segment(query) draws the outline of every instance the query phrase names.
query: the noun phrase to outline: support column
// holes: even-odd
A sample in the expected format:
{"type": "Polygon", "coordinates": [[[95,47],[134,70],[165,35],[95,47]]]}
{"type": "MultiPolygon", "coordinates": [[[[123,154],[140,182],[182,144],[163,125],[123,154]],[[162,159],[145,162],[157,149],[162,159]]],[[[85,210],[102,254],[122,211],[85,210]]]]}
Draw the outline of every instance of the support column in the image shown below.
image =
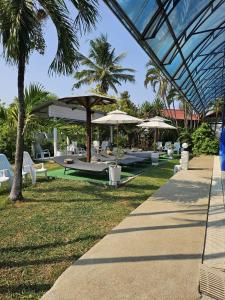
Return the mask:
{"type": "Polygon", "coordinates": [[[87,162],[90,162],[91,160],[91,139],[92,141],[91,136],[91,109],[90,107],[86,107],[86,144],[87,158],[87,162]]]}
{"type": "Polygon", "coordinates": [[[113,126],[110,126],[110,141],[113,145],[113,126]]]}
{"type": "Polygon", "coordinates": [[[57,141],[58,139],[57,128],[54,128],[53,131],[53,138],[54,152],[54,156],[58,155],[57,154],[57,141]]]}

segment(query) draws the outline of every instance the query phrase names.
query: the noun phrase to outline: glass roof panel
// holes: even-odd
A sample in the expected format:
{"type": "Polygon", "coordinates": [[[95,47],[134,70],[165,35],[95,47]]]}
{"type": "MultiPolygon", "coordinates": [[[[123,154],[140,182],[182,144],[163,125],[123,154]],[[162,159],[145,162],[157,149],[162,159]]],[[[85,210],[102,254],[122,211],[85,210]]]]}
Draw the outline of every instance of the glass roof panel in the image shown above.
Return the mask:
{"type": "Polygon", "coordinates": [[[225,92],[225,87],[223,77],[225,66],[224,62],[225,36],[225,0],[109,0],[104,0],[130,32],[164,74],[170,81],[194,107],[199,112],[203,112],[215,94],[223,95],[225,92]],[[214,85],[213,80],[216,81],[214,85]]]}
{"type": "Polygon", "coordinates": [[[156,0],[139,0],[129,1],[119,0],[118,2],[127,14],[130,19],[134,23],[138,30],[142,32],[147,25],[158,8],[158,5],[156,4],[156,0]]]}

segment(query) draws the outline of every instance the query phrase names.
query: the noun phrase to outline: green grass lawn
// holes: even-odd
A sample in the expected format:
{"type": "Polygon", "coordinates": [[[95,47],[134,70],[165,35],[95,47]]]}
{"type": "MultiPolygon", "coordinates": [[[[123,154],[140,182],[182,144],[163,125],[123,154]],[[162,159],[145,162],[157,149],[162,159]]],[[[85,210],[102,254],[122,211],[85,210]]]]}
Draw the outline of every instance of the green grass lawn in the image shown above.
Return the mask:
{"type": "MultiPolygon", "coordinates": [[[[57,278],[72,262],[80,257],[134,209],[150,196],[156,190],[167,181],[173,173],[173,165],[178,162],[174,160],[163,163],[158,167],[150,167],[142,174],[120,188],[116,189],[84,181],[64,180],[60,179],[50,180],[41,179],[34,187],[29,186],[24,189],[25,202],[12,204],[7,203],[7,191],[0,195],[0,299],[39,299],[53,284],[57,278]]],[[[50,165],[51,169],[55,169],[56,165],[50,165]]]]}

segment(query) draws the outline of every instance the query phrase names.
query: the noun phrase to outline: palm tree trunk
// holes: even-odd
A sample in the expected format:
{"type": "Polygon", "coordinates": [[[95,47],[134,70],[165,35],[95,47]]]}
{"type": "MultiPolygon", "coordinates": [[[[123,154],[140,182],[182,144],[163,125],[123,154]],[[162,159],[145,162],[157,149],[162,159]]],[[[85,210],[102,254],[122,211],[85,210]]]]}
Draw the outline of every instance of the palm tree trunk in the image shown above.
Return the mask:
{"type": "Polygon", "coordinates": [[[179,134],[179,130],[178,125],[176,112],[174,100],[173,98],[172,105],[173,103],[174,117],[175,121],[178,134],[179,134]]]}
{"type": "Polygon", "coordinates": [[[188,126],[187,125],[187,105],[185,100],[184,105],[184,123],[186,131],[188,126]]]}
{"type": "Polygon", "coordinates": [[[23,156],[24,138],[23,133],[25,118],[25,114],[24,91],[24,87],[25,65],[25,58],[23,54],[19,59],[18,68],[18,82],[17,80],[18,88],[18,118],[17,131],[16,146],[15,161],[14,178],[12,187],[10,195],[10,199],[14,201],[19,200],[23,200],[22,189],[22,174],[23,160],[23,156]]]}

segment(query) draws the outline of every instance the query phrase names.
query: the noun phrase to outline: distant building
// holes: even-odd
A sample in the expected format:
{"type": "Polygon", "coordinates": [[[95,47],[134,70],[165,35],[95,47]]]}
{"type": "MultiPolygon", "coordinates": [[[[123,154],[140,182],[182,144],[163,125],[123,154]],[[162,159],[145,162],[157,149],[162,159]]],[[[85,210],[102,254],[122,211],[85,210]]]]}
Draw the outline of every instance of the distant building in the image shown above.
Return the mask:
{"type": "MultiPolygon", "coordinates": [[[[185,119],[185,111],[180,109],[172,110],[174,109],[164,109],[163,112],[162,111],[164,117],[172,119],[176,119],[178,121],[184,121],[185,119]]],[[[199,115],[195,114],[187,114],[186,119],[189,121],[199,121],[200,118],[199,115]]]]}

